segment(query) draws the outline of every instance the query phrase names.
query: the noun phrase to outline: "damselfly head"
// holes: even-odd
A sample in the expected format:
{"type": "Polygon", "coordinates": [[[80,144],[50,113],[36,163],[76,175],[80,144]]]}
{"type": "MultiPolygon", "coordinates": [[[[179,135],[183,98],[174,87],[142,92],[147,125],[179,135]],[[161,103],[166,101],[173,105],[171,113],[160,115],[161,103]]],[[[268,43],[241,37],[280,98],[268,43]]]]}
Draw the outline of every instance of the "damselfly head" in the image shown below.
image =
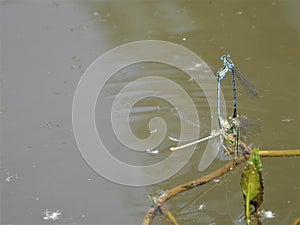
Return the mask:
{"type": "Polygon", "coordinates": [[[223,60],[230,59],[230,55],[228,54],[224,55],[223,54],[220,58],[220,60],[225,61],[223,60]]]}
{"type": "Polygon", "coordinates": [[[230,56],[231,55],[227,54],[222,56],[219,58],[223,61],[223,65],[229,69],[234,69],[234,65],[231,59],[230,60],[230,56]]]}

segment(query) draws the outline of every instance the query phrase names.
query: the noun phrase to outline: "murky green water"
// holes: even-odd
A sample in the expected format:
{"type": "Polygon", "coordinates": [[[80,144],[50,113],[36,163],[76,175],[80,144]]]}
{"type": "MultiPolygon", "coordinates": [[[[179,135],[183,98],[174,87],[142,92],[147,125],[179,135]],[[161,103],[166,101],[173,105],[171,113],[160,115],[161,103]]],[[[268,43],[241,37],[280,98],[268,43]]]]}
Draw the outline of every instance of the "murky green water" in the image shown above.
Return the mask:
{"type": "MultiPolygon", "coordinates": [[[[262,149],[299,149],[300,124],[299,69],[299,3],[295,1],[42,1],[7,1],[1,0],[1,116],[1,224],[141,224],[149,205],[146,194],[169,189],[179,184],[204,175],[225,163],[217,159],[205,172],[198,172],[198,165],[205,143],[199,145],[191,160],[179,173],[162,183],[148,187],[129,187],[116,184],[100,176],[89,167],[78,150],[72,129],[72,103],[76,87],[85,69],[99,56],[114,47],[132,41],[154,39],[177,43],[189,49],[201,57],[215,73],[222,66],[219,57],[225,53],[230,53],[236,65],[259,92],[259,99],[250,98],[242,88],[238,85],[238,113],[246,119],[246,143],[257,145],[262,149]],[[43,220],[43,210],[54,208],[61,210],[61,218],[56,221],[43,220]]],[[[169,66],[153,63],[139,63],[117,73],[108,82],[96,107],[96,121],[99,134],[104,136],[105,143],[115,147],[112,154],[127,162],[139,164],[156,162],[170,154],[167,149],[173,142],[167,138],[160,147],[161,155],[141,158],[132,152],[126,152],[107,127],[110,123],[100,124],[110,114],[108,109],[117,93],[128,82],[140,76],[158,73],[183,85],[195,101],[199,114],[202,136],[210,133],[210,114],[204,94],[183,72],[169,66]]],[[[241,169],[227,175],[214,185],[210,184],[182,194],[169,201],[167,206],[174,214],[180,224],[233,224],[242,212],[243,204],[239,183],[241,169]]],[[[265,220],[262,224],[291,224],[294,219],[300,216],[300,184],[299,173],[300,157],[285,158],[266,158],[262,160],[265,189],[265,200],[262,208],[275,214],[274,218],[265,220]]],[[[149,120],[154,116],[161,116],[167,123],[169,136],[176,136],[180,128],[179,119],[169,103],[160,99],[147,99],[137,104],[131,116],[131,127],[141,139],[149,135],[147,128],[149,120]]],[[[231,81],[227,77],[222,82],[228,113],[231,113],[231,81]]],[[[156,219],[157,224],[165,223],[156,219]]]]}

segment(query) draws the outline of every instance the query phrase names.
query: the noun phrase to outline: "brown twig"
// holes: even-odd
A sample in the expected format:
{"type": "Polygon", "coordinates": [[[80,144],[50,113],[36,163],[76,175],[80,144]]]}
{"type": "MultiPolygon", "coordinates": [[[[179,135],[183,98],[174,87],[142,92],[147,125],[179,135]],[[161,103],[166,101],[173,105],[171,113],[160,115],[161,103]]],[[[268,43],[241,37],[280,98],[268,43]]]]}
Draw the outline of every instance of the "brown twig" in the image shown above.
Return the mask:
{"type": "Polygon", "coordinates": [[[295,149],[297,150],[261,150],[259,151],[259,155],[262,157],[276,157],[293,156],[300,156],[300,149],[295,149]]]}
{"type": "Polygon", "coordinates": [[[157,213],[158,209],[157,206],[154,206],[150,208],[147,213],[145,217],[144,216],[143,225],[148,225],[152,224],[152,222],[157,213]]]}
{"type": "Polygon", "coordinates": [[[300,223],[300,217],[296,219],[293,223],[293,225],[299,225],[300,223]]]}
{"type": "Polygon", "coordinates": [[[176,220],[174,216],[172,214],[165,206],[161,206],[162,213],[164,214],[170,223],[170,224],[175,225],[179,225],[176,220]]]}
{"type": "MultiPolygon", "coordinates": [[[[153,219],[156,215],[154,212],[161,208],[165,202],[178,194],[202,185],[207,183],[225,174],[230,171],[236,166],[240,164],[246,160],[252,152],[252,149],[247,147],[247,146],[244,142],[240,141],[239,144],[242,149],[246,150],[248,154],[243,156],[239,156],[235,162],[231,161],[226,164],[222,167],[216,170],[205,176],[183,184],[177,186],[169,190],[165,193],[156,199],[154,209],[153,207],[147,212],[142,225],[149,225],[152,223],[153,219]]],[[[260,150],[259,152],[260,156],[265,157],[293,156],[300,156],[300,150],[260,150]]],[[[172,216],[176,222],[175,218],[172,216]]]]}

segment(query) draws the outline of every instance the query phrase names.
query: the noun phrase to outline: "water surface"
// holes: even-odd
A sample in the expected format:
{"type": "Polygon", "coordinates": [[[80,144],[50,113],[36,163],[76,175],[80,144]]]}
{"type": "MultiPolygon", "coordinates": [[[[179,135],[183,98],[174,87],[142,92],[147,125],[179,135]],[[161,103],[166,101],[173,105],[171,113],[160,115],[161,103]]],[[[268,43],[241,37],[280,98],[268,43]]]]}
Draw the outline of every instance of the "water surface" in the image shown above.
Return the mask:
{"type": "MultiPolygon", "coordinates": [[[[129,42],[148,39],[164,40],[182,45],[199,55],[215,72],[222,66],[219,57],[226,53],[230,53],[237,67],[258,90],[259,99],[249,98],[243,88],[238,85],[238,113],[246,118],[248,129],[246,135],[247,141],[263,149],[295,149],[300,147],[299,110],[299,4],[295,1],[87,1],[3,1],[1,3],[1,125],[1,224],[50,224],[48,220],[43,220],[43,210],[55,208],[61,210],[62,216],[53,224],[140,224],[149,206],[146,194],[169,189],[179,184],[201,176],[224,164],[218,159],[204,172],[199,172],[197,168],[205,143],[199,145],[191,160],[178,174],[162,183],[148,187],[127,187],[109,181],[95,173],[84,160],[76,144],[72,129],[71,115],[74,92],[83,72],[97,57],[114,47],[129,42]]],[[[140,157],[125,151],[101,122],[118,91],[128,82],[138,76],[158,73],[162,76],[172,78],[183,85],[196,103],[200,120],[201,134],[206,135],[210,133],[210,114],[204,94],[183,72],[169,66],[152,63],[144,63],[128,67],[125,72],[115,73],[100,96],[104,103],[98,100],[96,121],[99,133],[106,137],[106,143],[116,147],[112,153],[124,161],[133,162],[152,163],[169,155],[167,148],[173,143],[167,138],[160,147],[161,153],[158,157],[140,157]]],[[[170,201],[167,205],[181,224],[231,224],[242,212],[243,203],[239,184],[240,174],[238,170],[232,174],[226,176],[215,186],[207,185],[180,195],[170,201]],[[199,198],[189,203],[201,194],[199,198]]],[[[270,158],[262,160],[265,188],[265,200],[262,207],[275,213],[275,218],[265,220],[263,224],[291,224],[294,219],[300,216],[300,201],[299,158],[270,158]]],[[[160,99],[147,99],[136,104],[131,116],[132,129],[143,139],[150,133],[146,126],[152,116],[162,116],[168,125],[168,135],[179,135],[179,121],[170,104],[160,99]]],[[[229,115],[231,111],[231,80],[226,77],[222,82],[229,115]]]]}

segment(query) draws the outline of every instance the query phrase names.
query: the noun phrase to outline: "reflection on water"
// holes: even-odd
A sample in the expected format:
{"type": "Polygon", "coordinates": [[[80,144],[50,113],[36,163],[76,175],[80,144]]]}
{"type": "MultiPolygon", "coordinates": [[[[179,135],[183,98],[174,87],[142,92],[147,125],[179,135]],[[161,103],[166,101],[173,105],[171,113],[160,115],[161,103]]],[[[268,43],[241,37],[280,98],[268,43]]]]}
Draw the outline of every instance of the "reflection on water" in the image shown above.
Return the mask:
{"type": "MultiPolygon", "coordinates": [[[[200,173],[197,168],[206,143],[199,144],[190,162],[177,174],[166,181],[150,187],[132,188],[111,183],[91,170],[85,163],[76,146],[72,131],[71,116],[72,99],[81,74],[93,60],[110,49],[124,43],[146,39],[155,39],[173,42],[189,48],[207,62],[215,73],[220,68],[219,55],[231,53],[235,63],[259,92],[259,99],[249,98],[243,89],[238,86],[238,111],[240,115],[243,141],[263,149],[290,149],[299,148],[299,101],[299,1],[121,1],[47,1],[43,2],[1,1],[1,54],[1,67],[5,76],[1,80],[3,92],[0,110],[2,128],[1,174],[1,224],[46,224],[50,222],[41,218],[41,212],[46,208],[58,207],[63,213],[59,222],[83,224],[140,224],[149,205],[144,194],[161,189],[165,190],[205,174],[224,164],[218,159],[207,171],[200,173]],[[51,126],[60,125],[57,129],[47,129],[51,126]]],[[[181,85],[193,99],[199,113],[199,123],[183,115],[185,121],[200,129],[201,137],[210,134],[210,114],[206,98],[194,81],[181,71],[166,66],[153,63],[144,63],[125,68],[110,79],[99,96],[96,111],[97,129],[104,135],[105,143],[113,148],[113,155],[125,162],[147,164],[157,162],[169,155],[168,148],[175,143],[167,137],[179,138],[180,126],[179,117],[171,104],[156,98],[149,98],[139,102],[131,109],[130,122],[131,130],[142,139],[155,131],[148,128],[149,120],[156,116],[162,117],[168,125],[166,138],[158,148],[159,154],[137,154],[124,148],[115,137],[108,120],[109,108],[118,92],[131,80],[156,73],[181,85]]],[[[240,174],[238,170],[231,175],[223,177],[220,182],[207,185],[177,196],[167,205],[181,224],[232,224],[241,213],[243,205],[239,184],[240,174]]],[[[265,220],[264,224],[290,224],[299,214],[300,203],[298,174],[300,162],[298,158],[263,159],[265,191],[264,209],[275,214],[275,218],[265,220]]],[[[230,114],[232,101],[231,79],[223,79],[222,88],[230,114]]],[[[201,65],[196,65],[189,70],[197,70],[201,65]]]]}

